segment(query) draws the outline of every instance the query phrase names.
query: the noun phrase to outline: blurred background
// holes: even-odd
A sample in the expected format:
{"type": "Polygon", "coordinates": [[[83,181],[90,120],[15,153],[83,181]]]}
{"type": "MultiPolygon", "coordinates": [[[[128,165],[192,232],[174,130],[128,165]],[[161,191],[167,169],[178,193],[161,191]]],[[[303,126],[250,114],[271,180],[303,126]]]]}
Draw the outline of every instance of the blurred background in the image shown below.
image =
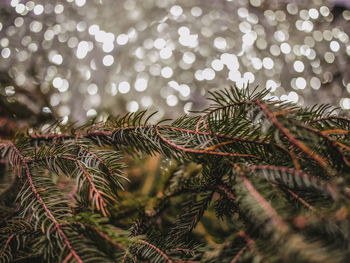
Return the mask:
{"type": "Polygon", "coordinates": [[[159,110],[155,118],[177,117],[192,110],[203,109],[207,104],[206,98],[208,91],[226,87],[234,84],[241,88],[258,86],[262,89],[268,89],[270,98],[291,101],[305,106],[316,103],[330,103],[347,111],[350,107],[350,41],[350,1],[344,0],[332,1],[310,0],[189,0],[183,1],[167,0],[0,0],[0,116],[11,113],[26,119],[40,118],[45,119],[48,115],[61,118],[63,122],[74,121],[81,123],[92,116],[102,119],[111,114],[120,114],[144,109],[159,110]]]}

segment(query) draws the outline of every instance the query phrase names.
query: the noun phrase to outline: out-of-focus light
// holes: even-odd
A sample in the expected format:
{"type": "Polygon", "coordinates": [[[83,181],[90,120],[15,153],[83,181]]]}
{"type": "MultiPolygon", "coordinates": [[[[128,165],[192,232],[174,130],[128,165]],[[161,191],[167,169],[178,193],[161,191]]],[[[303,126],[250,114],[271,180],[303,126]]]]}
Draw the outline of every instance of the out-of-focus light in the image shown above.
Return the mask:
{"type": "Polygon", "coordinates": [[[217,59],[214,59],[211,64],[212,68],[216,71],[221,71],[224,67],[224,66],[221,60],[217,59]]]}
{"type": "Polygon", "coordinates": [[[306,85],[307,84],[305,79],[302,77],[298,77],[296,80],[295,84],[296,84],[297,89],[305,89],[306,85]]]}
{"type": "Polygon", "coordinates": [[[103,57],[103,65],[107,66],[111,66],[114,62],[114,57],[111,55],[107,55],[103,57]]]}
{"type": "Polygon", "coordinates": [[[118,88],[119,92],[123,94],[125,94],[129,92],[130,90],[130,85],[127,81],[123,81],[119,83],[118,88]]]}
{"type": "Polygon", "coordinates": [[[175,5],[171,7],[170,10],[171,15],[175,16],[176,17],[180,16],[183,12],[183,11],[182,7],[178,5],[175,5]]]}
{"type": "Polygon", "coordinates": [[[77,49],[76,55],[78,59],[82,59],[85,58],[89,50],[89,45],[87,41],[83,41],[79,42],[77,49]]]}
{"type": "Polygon", "coordinates": [[[130,112],[136,112],[139,108],[139,104],[135,101],[131,101],[127,103],[127,110],[130,112]]]}
{"type": "Polygon", "coordinates": [[[163,68],[162,67],[161,74],[164,78],[168,78],[172,77],[173,73],[173,70],[168,66],[167,66],[163,68]]]}
{"type": "Polygon", "coordinates": [[[127,44],[129,39],[128,36],[129,35],[124,34],[120,34],[119,36],[118,34],[117,40],[117,44],[119,45],[123,45],[127,44]]]}
{"type": "Polygon", "coordinates": [[[178,98],[174,95],[170,95],[168,96],[167,96],[166,100],[167,104],[171,107],[176,106],[178,102],[178,98]]]}
{"type": "Polygon", "coordinates": [[[294,62],[293,66],[295,71],[301,73],[299,72],[303,72],[305,67],[303,62],[298,60],[294,62]]]}
{"type": "Polygon", "coordinates": [[[338,52],[340,48],[340,46],[338,42],[334,40],[330,42],[330,49],[335,52],[338,52]]]}
{"type": "Polygon", "coordinates": [[[264,68],[269,70],[273,68],[274,67],[274,63],[272,59],[269,57],[265,57],[263,60],[263,66],[264,68]]]}
{"type": "Polygon", "coordinates": [[[80,7],[84,6],[86,2],[86,0],[75,0],[75,4],[80,7]]]}

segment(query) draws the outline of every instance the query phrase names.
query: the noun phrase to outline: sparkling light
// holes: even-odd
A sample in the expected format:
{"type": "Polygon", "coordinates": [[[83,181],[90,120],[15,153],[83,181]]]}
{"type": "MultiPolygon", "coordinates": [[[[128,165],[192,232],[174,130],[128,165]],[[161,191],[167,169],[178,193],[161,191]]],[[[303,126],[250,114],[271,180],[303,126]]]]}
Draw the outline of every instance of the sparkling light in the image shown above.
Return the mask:
{"type": "Polygon", "coordinates": [[[118,88],[119,92],[123,94],[125,94],[129,92],[130,90],[130,85],[127,81],[123,81],[119,83],[118,88]]]}
{"type": "Polygon", "coordinates": [[[117,40],[117,44],[119,45],[123,45],[127,44],[129,40],[128,35],[124,34],[120,34],[119,36],[118,34],[117,40]]]}
{"type": "Polygon", "coordinates": [[[111,66],[114,62],[114,57],[111,55],[107,55],[103,57],[103,65],[107,66],[111,66]]]}
{"type": "Polygon", "coordinates": [[[135,90],[139,92],[142,92],[146,90],[148,85],[148,75],[144,73],[139,73],[134,85],[135,90]]]}
{"type": "Polygon", "coordinates": [[[195,55],[191,52],[188,51],[184,53],[182,58],[185,63],[188,64],[192,64],[195,60],[196,59],[195,55]]]}
{"type": "Polygon", "coordinates": [[[171,7],[170,12],[172,15],[177,17],[181,15],[183,11],[182,7],[178,5],[175,5],[171,7]]]}
{"type": "Polygon", "coordinates": [[[129,102],[128,102],[127,106],[127,110],[130,112],[136,112],[139,108],[139,104],[135,101],[131,101],[129,102]]]}
{"type": "Polygon", "coordinates": [[[171,107],[176,106],[178,102],[178,98],[174,95],[170,95],[168,96],[167,96],[166,100],[167,104],[171,107]]]}
{"type": "Polygon", "coordinates": [[[75,0],[75,4],[80,7],[84,6],[86,2],[86,0],[75,0]]]}
{"type": "Polygon", "coordinates": [[[330,44],[330,49],[335,52],[338,52],[340,48],[340,46],[338,42],[334,40],[335,41],[331,41],[330,44]]]}
{"type": "Polygon", "coordinates": [[[221,49],[222,50],[226,48],[227,44],[226,40],[222,37],[218,37],[217,38],[216,37],[214,41],[214,45],[217,49],[221,49]]]}
{"type": "Polygon", "coordinates": [[[297,89],[305,89],[306,85],[307,84],[305,79],[302,77],[298,77],[296,80],[296,85],[297,89]]]}
{"type": "Polygon", "coordinates": [[[86,56],[89,51],[89,45],[87,41],[82,41],[80,42],[79,42],[77,50],[76,55],[78,59],[82,59],[86,57],[86,56]]]}
{"type": "Polygon", "coordinates": [[[89,95],[92,95],[90,96],[97,94],[98,90],[98,86],[94,83],[93,83],[89,85],[87,90],[89,95]]]}
{"type": "Polygon", "coordinates": [[[224,65],[221,60],[217,59],[214,59],[211,64],[212,68],[216,71],[221,71],[224,67],[224,65]]]}
{"type": "Polygon", "coordinates": [[[295,71],[298,72],[303,72],[305,67],[303,62],[298,60],[294,62],[293,66],[295,71]]]}
{"type": "Polygon", "coordinates": [[[269,57],[265,57],[263,60],[263,66],[264,68],[269,70],[273,68],[274,67],[274,63],[272,59],[269,57]]]}
{"type": "Polygon", "coordinates": [[[215,72],[214,70],[210,68],[207,68],[203,70],[202,75],[203,73],[203,78],[207,80],[213,80],[215,77],[215,72]]]}
{"type": "Polygon", "coordinates": [[[167,66],[163,68],[162,67],[161,74],[164,78],[171,78],[173,74],[173,70],[169,67],[167,66]]]}

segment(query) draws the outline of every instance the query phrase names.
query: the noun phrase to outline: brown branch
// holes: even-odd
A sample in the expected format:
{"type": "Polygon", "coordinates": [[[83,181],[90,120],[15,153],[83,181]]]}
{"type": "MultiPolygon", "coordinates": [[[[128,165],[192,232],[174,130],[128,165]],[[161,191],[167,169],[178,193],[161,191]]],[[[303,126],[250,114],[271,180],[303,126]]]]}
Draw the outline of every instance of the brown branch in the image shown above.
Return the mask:
{"type": "Polygon", "coordinates": [[[75,223],[64,224],[60,224],[60,226],[74,225],[83,226],[91,229],[97,233],[98,235],[109,243],[110,243],[114,246],[122,250],[125,250],[125,248],[120,244],[112,240],[108,235],[103,232],[99,230],[94,226],[85,223],[73,222],[75,223]]]}
{"type": "Polygon", "coordinates": [[[70,251],[70,252],[79,263],[83,262],[76,252],[72,247],[67,237],[63,231],[60,227],[58,222],[54,216],[51,212],[37,190],[33,182],[28,164],[26,162],[23,155],[21,153],[11,141],[8,145],[15,151],[22,164],[22,169],[24,169],[29,184],[36,198],[41,205],[48,216],[53,222],[57,230],[70,251]]]}
{"type": "Polygon", "coordinates": [[[349,167],[350,167],[350,163],[349,161],[344,154],[340,149],[339,146],[341,147],[342,146],[341,142],[340,144],[337,142],[333,140],[328,136],[327,135],[327,134],[320,131],[316,129],[309,127],[301,126],[301,127],[306,129],[318,135],[328,141],[336,150],[341,156],[345,164],[349,167]]]}
{"type": "Polygon", "coordinates": [[[285,231],[287,227],[286,223],[282,220],[275,210],[272,207],[269,202],[264,199],[258,192],[247,178],[243,176],[242,178],[243,182],[244,185],[249,192],[252,196],[259,204],[260,206],[265,212],[272,220],[275,225],[282,231],[285,231]]]}
{"type": "Polygon", "coordinates": [[[321,121],[330,120],[334,120],[332,119],[338,120],[342,120],[347,122],[350,123],[350,120],[346,118],[342,117],[334,116],[326,116],[328,117],[323,117],[309,121],[306,122],[306,124],[310,124],[321,121]]]}
{"type": "Polygon", "coordinates": [[[112,199],[113,200],[114,198],[104,193],[97,190],[91,178],[85,169],[80,163],[77,159],[74,158],[69,156],[65,156],[61,155],[62,156],[58,156],[54,155],[56,156],[48,156],[34,159],[30,158],[25,159],[25,163],[29,163],[45,159],[54,158],[69,160],[75,163],[80,169],[83,173],[83,176],[88,180],[90,187],[90,192],[89,196],[92,200],[93,198],[93,193],[95,193],[96,197],[97,197],[95,201],[96,206],[97,210],[102,212],[101,213],[105,216],[107,216],[108,212],[106,208],[107,206],[102,195],[104,195],[112,199]]]}
{"type": "Polygon", "coordinates": [[[232,200],[235,200],[236,199],[234,195],[223,185],[218,185],[218,188],[225,193],[228,198],[232,200]]]}
{"type": "Polygon", "coordinates": [[[15,235],[16,234],[11,234],[7,240],[5,244],[0,253],[0,258],[1,258],[3,257],[6,250],[9,245],[9,244],[15,235]]]}
{"type": "Polygon", "coordinates": [[[247,243],[245,246],[240,249],[240,250],[236,255],[231,261],[231,263],[236,263],[244,252],[249,246],[247,243]]]}
{"type": "Polygon", "coordinates": [[[308,156],[312,159],[314,160],[330,174],[334,174],[334,173],[329,166],[326,160],[325,160],[313,151],[302,142],[296,139],[288,129],[282,125],[274,115],[269,111],[267,107],[261,100],[257,99],[255,102],[262,110],[265,114],[278,129],[287,137],[290,142],[301,150],[308,156]]]}
{"type": "Polygon", "coordinates": [[[300,170],[296,170],[292,168],[268,165],[254,165],[246,168],[252,171],[257,170],[265,170],[277,171],[286,173],[290,173],[295,175],[306,179],[315,183],[319,185],[326,186],[326,188],[334,200],[337,196],[337,192],[334,186],[327,183],[321,180],[314,176],[308,174],[300,170]]]}
{"type": "Polygon", "coordinates": [[[176,149],[183,152],[187,152],[199,154],[220,155],[219,156],[239,157],[246,157],[257,158],[257,156],[248,154],[238,154],[222,152],[209,151],[203,150],[193,149],[185,148],[174,143],[162,136],[159,131],[158,127],[155,127],[157,134],[162,141],[176,149]]]}
{"type": "Polygon", "coordinates": [[[289,189],[286,190],[290,193],[290,194],[304,205],[309,208],[309,209],[313,211],[313,209],[314,209],[312,205],[311,205],[295,193],[289,189]]]}
{"type": "Polygon", "coordinates": [[[81,145],[77,144],[77,146],[81,148],[84,151],[95,157],[108,171],[111,177],[112,175],[113,177],[113,172],[103,160],[98,156],[94,153],[89,150],[81,145]]]}
{"type": "Polygon", "coordinates": [[[221,110],[225,109],[226,108],[232,107],[245,104],[250,104],[254,102],[255,101],[250,100],[246,100],[246,101],[239,102],[231,104],[225,105],[221,107],[216,108],[210,111],[204,115],[201,116],[196,125],[196,129],[197,133],[199,130],[199,126],[201,122],[203,122],[206,130],[209,131],[209,129],[208,125],[206,121],[208,117],[209,116],[215,112],[221,110]]]}
{"type": "Polygon", "coordinates": [[[144,240],[139,240],[139,242],[144,244],[150,247],[154,250],[158,252],[168,263],[173,263],[173,262],[164,252],[154,245],[144,240]]]}

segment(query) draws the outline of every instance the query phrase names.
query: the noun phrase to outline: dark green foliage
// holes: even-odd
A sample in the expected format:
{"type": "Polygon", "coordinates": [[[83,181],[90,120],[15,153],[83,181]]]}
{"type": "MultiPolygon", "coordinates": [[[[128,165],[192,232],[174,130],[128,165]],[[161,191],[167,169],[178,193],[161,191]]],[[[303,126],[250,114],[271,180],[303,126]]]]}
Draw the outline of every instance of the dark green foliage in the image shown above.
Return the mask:
{"type": "Polygon", "coordinates": [[[0,262],[239,262],[346,262],[350,255],[349,245],[350,229],[349,213],[350,154],[349,119],[333,114],[337,111],[326,105],[305,109],[287,103],[263,100],[267,93],[231,88],[211,93],[212,105],[197,116],[184,116],[172,122],[149,124],[150,114],[143,112],[110,118],[104,123],[88,123],[80,128],[56,123],[44,131],[19,132],[13,139],[0,141],[1,166],[0,185],[0,262]]]}

